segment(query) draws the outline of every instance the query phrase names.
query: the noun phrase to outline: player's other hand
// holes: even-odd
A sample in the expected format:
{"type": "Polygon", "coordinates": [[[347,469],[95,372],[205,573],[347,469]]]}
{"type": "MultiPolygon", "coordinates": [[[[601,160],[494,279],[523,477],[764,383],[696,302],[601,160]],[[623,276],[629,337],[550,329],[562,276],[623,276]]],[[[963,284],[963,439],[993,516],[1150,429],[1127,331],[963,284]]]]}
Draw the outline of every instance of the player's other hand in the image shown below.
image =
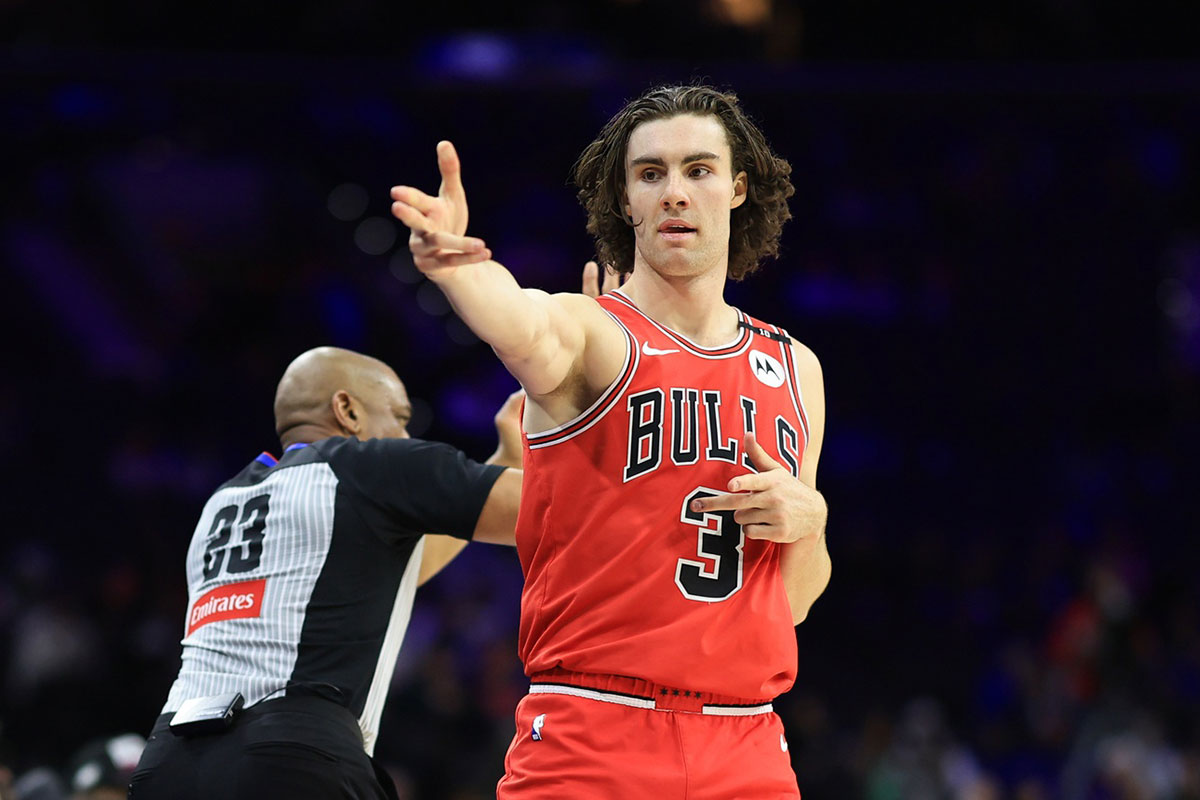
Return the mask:
{"type": "Polygon", "coordinates": [[[745,451],[757,469],[759,473],[736,476],[727,486],[730,493],[694,500],[690,507],[697,512],[734,511],[734,518],[748,537],[784,543],[790,543],[811,537],[813,542],[824,531],[827,517],[827,506],[821,493],[792,476],[788,470],[768,455],[752,434],[746,434],[744,442],[745,451]]]}
{"type": "Polygon", "coordinates": [[[605,266],[601,277],[601,270],[596,261],[587,261],[584,267],[582,279],[582,293],[593,298],[606,294],[620,287],[629,275],[618,273],[610,267],[605,266]]]}
{"type": "Polygon", "coordinates": [[[415,188],[402,185],[391,187],[392,214],[410,229],[409,245],[416,267],[430,278],[463,265],[482,262],[491,258],[491,253],[481,239],[465,236],[469,216],[466,198],[461,178],[461,166],[455,147],[448,141],[441,141],[437,147],[438,165],[442,180],[436,197],[415,188]]]}
{"type": "Polygon", "coordinates": [[[493,418],[499,441],[497,450],[490,461],[494,463],[515,468],[521,468],[523,459],[522,434],[522,416],[523,402],[526,396],[522,389],[511,393],[493,418]]]}

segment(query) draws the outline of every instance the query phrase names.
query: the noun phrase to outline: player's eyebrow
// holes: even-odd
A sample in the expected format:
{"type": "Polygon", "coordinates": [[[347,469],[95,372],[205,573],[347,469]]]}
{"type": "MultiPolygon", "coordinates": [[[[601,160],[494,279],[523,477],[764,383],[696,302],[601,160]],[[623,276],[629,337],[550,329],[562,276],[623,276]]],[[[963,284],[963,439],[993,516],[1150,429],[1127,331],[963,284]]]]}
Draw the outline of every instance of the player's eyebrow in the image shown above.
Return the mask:
{"type": "MultiPolygon", "coordinates": [[[[703,151],[690,154],[681,159],[681,163],[689,163],[697,161],[714,160],[720,160],[720,156],[711,152],[703,151]]],[[[641,156],[631,160],[631,165],[635,166],[645,164],[665,167],[666,163],[662,158],[655,156],[641,156]]]]}

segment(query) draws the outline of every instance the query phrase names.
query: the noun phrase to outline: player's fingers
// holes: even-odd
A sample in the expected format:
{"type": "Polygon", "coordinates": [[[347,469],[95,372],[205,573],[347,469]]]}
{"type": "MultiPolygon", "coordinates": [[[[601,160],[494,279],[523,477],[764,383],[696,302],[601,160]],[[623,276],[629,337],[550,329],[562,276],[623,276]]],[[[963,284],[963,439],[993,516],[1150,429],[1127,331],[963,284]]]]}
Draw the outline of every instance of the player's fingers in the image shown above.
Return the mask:
{"type": "Polygon", "coordinates": [[[696,499],[691,502],[690,507],[695,512],[709,512],[747,508],[757,506],[753,494],[718,494],[718,495],[696,499]]]}
{"type": "Polygon", "coordinates": [[[444,194],[458,197],[464,194],[461,178],[461,164],[455,147],[451,142],[444,140],[437,144],[438,165],[442,180],[442,184],[440,194],[444,194]]]}
{"type": "Polygon", "coordinates": [[[487,248],[485,242],[479,238],[458,236],[446,232],[428,231],[414,231],[410,236],[410,249],[414,252],[423,254],[441,250],[465,253],[477,253],[487,248]]]}
{"type": "Polygon", "coordinates": [[[441,251],[437,253],[420,256],[414,253],[414,264],[422,271],[450,267],[455,267],[488,261],[491,257],[491,250],[486,250],[476,253],[462,253],[441,251]]]}
{"type": "Polygon", "coordinates": [[[780,522],[779,515],[761,508],[743,508],[734,512],[734,521],[743,526],[750,525],[776,525],[780,522]]]}
{"type": "Polygon", "coordinates": [[[749,457],[755,468],[760,473],[783,469],[782,465],[770,457],[758,442],[754,433],[746,433],[744,440],[745,452],[749,457]]]}
{"type": "Polygon", "coordinates": [[[413,206],[401,201],[394,201],[391,206],[392,214],[415,233],[420,233],[432,230],[432,224],[428,217],[413,206]]]}
{"type": "Polygon", "coordinates": [[[784,533],[779,526],[766,524],[749,524],[742,527],[742,530],[747,537],[755,539],[781,542],[785,540],[784,533]]]}
{"type": "Polygon", "coordinates": [[[589,297],[597,297],[599,292],[598,288],[599,278],[599,267],[595,261],[589,261],[585,263],[582,275],[582,293],[589,297]]]}
{"type": "Polygon", "coordinates": [[[406,204],[425,214],[429,213],[434,209],[437,199],[416,188],[407,186],[396,186],[391,189],[391,199],[406,204]]]}
{"type": "Polygon", "coordinates": [[[771,472],[765,473],[754,473],[738,476],[730,480],[727,485],[727,489],[731,492],[761,492],[773,487],[777,479],[771,472]]]}
{"type": "Polygon", "coordinates": [[[603,274],[603,279],[601,289],[601,294],[606,294],[620,287],[623,282],[625,276],[621,273],[616,272],[612,267],[606,265],[603,274]]]}

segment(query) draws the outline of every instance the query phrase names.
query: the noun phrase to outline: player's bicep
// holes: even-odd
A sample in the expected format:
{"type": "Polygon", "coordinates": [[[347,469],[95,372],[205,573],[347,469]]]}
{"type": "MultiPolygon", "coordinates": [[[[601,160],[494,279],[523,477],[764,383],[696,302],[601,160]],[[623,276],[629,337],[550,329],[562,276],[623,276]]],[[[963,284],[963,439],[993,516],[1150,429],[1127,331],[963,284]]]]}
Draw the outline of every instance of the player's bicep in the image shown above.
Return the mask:
{"type": "Polygon", "coordinates": [[[544,313],[544,329],[539,333],[538,344],[529,357],[506,362],[529,396],[540,405],[544,398],[555,398],[563,395],[602,390],[615,379],[625,358],[625,338],[617,324],[601,307],[594,298],[579,294],[566,293],[551,295],[535,290],[525,290],[544,313]]]}
{"type": "Polygon", "coordinates": [[[816,488],[817,469],[823,442],[825,422],[825,401],[822,369],[817,356],[807,347],[793,339],[792,354],[808,424],[808,438],[799,475],[800,480],[812,488],[816,488]]]}
{"type": "Polygon", "coordinates": [[[583,321],[566,311],[557,297],[535,289],[523,289],[524,293],[533,302],[534,314],[529,321],[532,329],[531,345],[521,352],[508,353],[497,351],[498,355],[529,395],[535,397],[549,395],[558,390],[574,373],[583,356],[586,339],[583,321]]]}

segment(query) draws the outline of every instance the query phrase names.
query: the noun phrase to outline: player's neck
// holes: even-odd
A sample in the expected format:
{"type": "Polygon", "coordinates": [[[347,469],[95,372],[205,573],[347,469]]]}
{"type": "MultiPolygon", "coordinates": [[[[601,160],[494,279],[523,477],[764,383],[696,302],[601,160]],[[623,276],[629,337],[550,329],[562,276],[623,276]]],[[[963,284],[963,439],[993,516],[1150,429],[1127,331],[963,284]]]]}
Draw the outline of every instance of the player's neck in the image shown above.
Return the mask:
{"type": "Polygon", "coordinates": [[[641,311],[659,323],[703,346],[716,347],[731,341],[737,334],[737,314],[724,300],[725,270],[712,270],[699,275],[687,276],[664,276],[639,260],[632,275],[621,289],[638,307],[641,311]]]}
{"type": "Polygon", "coordinates": [[[312,422],[302,422],[291,427],[280,435],[280,443],[284,450],[296,443],[308,444],[334,436],[346,435],[346,433],[324,424],[312,422]]]}

